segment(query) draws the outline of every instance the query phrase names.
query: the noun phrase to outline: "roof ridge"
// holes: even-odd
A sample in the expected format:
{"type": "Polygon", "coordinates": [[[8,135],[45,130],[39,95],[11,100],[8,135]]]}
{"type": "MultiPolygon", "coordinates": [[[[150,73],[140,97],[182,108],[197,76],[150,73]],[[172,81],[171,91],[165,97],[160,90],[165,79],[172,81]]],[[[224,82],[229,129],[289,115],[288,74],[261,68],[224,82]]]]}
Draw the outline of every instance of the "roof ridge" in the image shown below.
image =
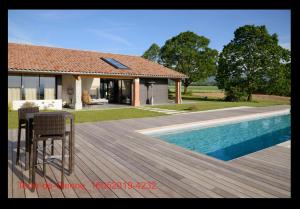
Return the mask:
{"type": "Polygon", "coordinates": [[[74,51],[88,52],[97,53],[107,54],[122,56],[124,56],[139,57],[143,58],[143,57],[135,55],[121,54],[114,53],[104,52],[93,50],[78,49],[70,48],[66,48],[55,46],[51,46],[39,45],[23,43],[8,42],[9,46],[11,44],[17,45],[21,45],[37,47],[51,48],[58,49],[74,51]]]}

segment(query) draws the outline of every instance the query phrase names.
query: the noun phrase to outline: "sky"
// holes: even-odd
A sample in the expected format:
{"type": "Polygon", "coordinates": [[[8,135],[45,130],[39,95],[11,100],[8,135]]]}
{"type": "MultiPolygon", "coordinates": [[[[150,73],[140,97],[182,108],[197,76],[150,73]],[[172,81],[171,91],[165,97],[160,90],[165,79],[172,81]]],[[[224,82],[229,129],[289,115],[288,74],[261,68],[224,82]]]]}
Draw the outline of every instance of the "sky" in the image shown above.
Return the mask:
{"type": "Polygon", "coordinates": [[[282,47],[290,49],[291,43],[291,15],[290,10],[9,10],[8,15],[8,42],[31,44],[74,49],[98,51],[111,53],[135,55],[140,56],[154,43],[163,46],[166,41],[181,32],[192,31],[199,35],[204,36],[210,40],[209,47],[221,51],[225,45],[233,39],[235,30],[239,27],[247,24],[262,25],[266,25],[267,29],[271,34],[278,33],[279,43],[282,47]]]}

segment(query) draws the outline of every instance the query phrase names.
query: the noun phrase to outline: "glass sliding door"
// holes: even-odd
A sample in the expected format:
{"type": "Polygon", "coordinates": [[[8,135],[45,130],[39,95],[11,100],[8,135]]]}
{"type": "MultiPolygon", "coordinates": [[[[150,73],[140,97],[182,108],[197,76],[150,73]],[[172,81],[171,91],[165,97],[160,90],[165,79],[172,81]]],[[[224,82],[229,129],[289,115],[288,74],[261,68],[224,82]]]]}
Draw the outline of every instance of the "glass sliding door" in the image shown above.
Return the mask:
{"type": "Polygon", "coordinates": [[[132,84],[131,80],[119,80],[119,98],[120,98],[119,102],[122,104],[131,104],[131,84],[132,84]]]}
{"type": "Polygon", "coordinates": [[[130,104],[131,104],[131,88],[132,82],[131,80],[127,80],[107,79],[101,79],[100,88],[100,96],[101,98],[105,98],[109,100],[109,103],[130,104]]]}

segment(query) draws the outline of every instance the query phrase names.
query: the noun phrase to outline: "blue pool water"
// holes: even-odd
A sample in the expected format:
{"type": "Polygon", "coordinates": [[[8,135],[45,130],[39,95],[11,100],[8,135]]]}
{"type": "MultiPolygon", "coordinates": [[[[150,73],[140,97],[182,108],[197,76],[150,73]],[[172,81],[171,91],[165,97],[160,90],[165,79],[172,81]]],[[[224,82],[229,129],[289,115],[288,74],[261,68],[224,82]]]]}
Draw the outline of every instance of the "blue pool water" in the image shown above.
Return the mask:
{"type": "Polygon", "coordinates": [[[266,148],[288,140],[291,138],[291,129],[290,114],[286,115],[283,115],[247,121],[228,124],[207,128],[190,129],[178,132],[157,134],[151,134],[151,136],[159,138],[166,141],[191,150],[206,154],[213,157],[226,161],[266,148]]]}

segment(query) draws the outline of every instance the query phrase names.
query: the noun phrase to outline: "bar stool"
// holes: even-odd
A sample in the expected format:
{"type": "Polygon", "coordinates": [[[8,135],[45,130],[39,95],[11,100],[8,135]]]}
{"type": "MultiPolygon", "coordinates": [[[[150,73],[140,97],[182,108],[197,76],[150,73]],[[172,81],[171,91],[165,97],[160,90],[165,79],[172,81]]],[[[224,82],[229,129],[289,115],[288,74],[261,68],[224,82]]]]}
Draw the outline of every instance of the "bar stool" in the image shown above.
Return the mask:
{"type": "Polygon", "coordinates": [[[31,153],[32,157],[31,172],[31,181],[34,186],[35,184],[35,173],[37,164],[38,152],[37,153],[38,147],[38,142],[43,141],[43,175],[47,174],[46,173],[46,163],[49,163],[46,160],[46,144],[47,140],[51,139],[51,141],[58,140],[62,140],[62,144],[61,173],[61,188],[64,183],[64,176],[65,154],[66,133],[65,126],[66,128],[65,119],[65,115],[57,113],[55,114],[51,113],[53,114],[41,113],[34,115],[33,124],[33,148],[31,153]]]}
{"type": "MultiPolygon", "coordinates": [[[[20,147],[21,133],[21,129],[25,129],[26,130],[26,134],[27,136],[27,131],[30,131],[26,129],[26,114],[28,113],[32,113],[39,112],[39,108],[37,107],[27,107],[25,108],[19,108],[18,111],[18,133],[17,150],[16,162],[17,166],[19,164],[20,152],[20,147]]],[[[30,142],[26,141],[26,144],[30,142]]]]}

